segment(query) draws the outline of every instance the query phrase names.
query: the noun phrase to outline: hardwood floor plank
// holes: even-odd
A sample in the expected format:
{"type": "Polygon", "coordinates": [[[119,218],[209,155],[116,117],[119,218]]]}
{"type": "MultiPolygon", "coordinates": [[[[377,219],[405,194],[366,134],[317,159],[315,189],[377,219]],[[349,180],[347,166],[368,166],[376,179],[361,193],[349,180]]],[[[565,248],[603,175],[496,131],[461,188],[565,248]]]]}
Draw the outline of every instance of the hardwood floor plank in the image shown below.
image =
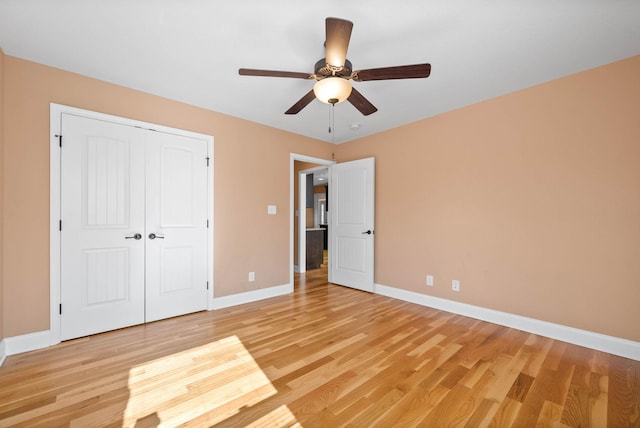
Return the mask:
{"type": "Polygon", "coordinates": [[[334,402],[336,397],[340,395],[345,388],[357,375],[354,371],[346,371],[317,386],[317,387],[292,402],[287,406],[297,419],[303,426],[310,421],[314,420],[316,415],[323,413],[325,418],[331,415],[336,415],[327,407],[330,403],[334,402]]]}
{"type": "Polygon", "coordinates": [[[526,397],[533,382],[534,378],[530,376],[520,373],[507,394],[507,397],[522,403],[526,397]]]}
{"type": "Polygon", "coordinates": [[[609,380],[607,376],[603,376],[598,373],[592,373],[592,384],[598,384],[593,386],[593,389],[598,391],[597,396],[594,396],[590,403],[592,407],[590,425],[594,427],[603,426],[607,426],[607,411],[608,389],[608,384],[609,380]]]}
{"type": "Polygon", "coordinates": [[[529,351],[532,356],[523,369],[523,374],[530,376],[534,378],[538,375],[543,364],[554,341],[551,339],[532,334],[528,338],[524,345],[529,351]]]}
{"type": "Polygon", "coordinates": [[[517,427],[523,426],[521,427],[535,426],[535,422],[527,421],[525,425],[516,424],[515,422],[520,414],[522,404],[512,399],[506,398],[501,403],[489,425],[490,428],[517,427]]]}
{"type": "Polygon", "coordinates": [[[612,355],[609,358],[609,396],[607,412],[609,426],[627,426],[640,427],[640,365],[638,362],[612,355]]]}
{"type": "Polygon", "coordinates": [[[589,391],[582,387],[571,383],[563,409],[561,422],[569,426],[589,426],[591,419],[591,404],[589,398],[589,391]]]}
{"type": "Polygon", "coordinates": [[[478,406],[472,415],[464,426],[464,428],[489,427],[491,420],[497,411],[499,406],[497,402],[490,400],[486,399],[482,399],[481,403],[478,406]]]}
{"type": "Polygon", "coordinates": [[[485,322],[327,283],[325,269],[297,275],[294,294],[210,312],[203,312],[65,342],[54,347],[8,357],[0,371],[0,427],[114,426],[252,427],[414,427],[421,426],[514,427],[636,427],[640,425],[640,362],[634,361],[485,322]]]}
{"type": "Polygon", "coordinates": [[[495,376],[492,372],[488,372],[491,366],[491,361],[478,361],[468,372],[460,381],[461,384],[471,389],[475,387],[475,385],[489,373],[491,376],[495,376]]]}
{"type": "Polygon", "coordinates": [[[441,427],[463,426],[474,412],[474,403],[469,389],[461,385],[456,385],[438,404],[429,414],[427,420],[429,425],[441,427]]]}
{"type": "Polygon", "coordinates": [[[562,406],[555,403],[549,401],[545,401],[542,406],[540,414],[536,423],[536,428],[557,428],[563,428],[570,426],[561,422],[562,412],[562,406]]]}

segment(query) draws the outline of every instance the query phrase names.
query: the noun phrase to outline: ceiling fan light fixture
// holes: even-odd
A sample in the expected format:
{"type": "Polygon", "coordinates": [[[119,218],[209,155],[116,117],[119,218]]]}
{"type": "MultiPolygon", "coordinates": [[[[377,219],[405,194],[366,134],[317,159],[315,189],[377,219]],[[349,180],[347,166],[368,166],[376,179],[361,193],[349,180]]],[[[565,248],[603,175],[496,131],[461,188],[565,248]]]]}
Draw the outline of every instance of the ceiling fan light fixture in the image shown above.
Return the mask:
{"type": "Polygon", "coordinates": [[[338,77],[327,77],[316,82],[313,88],[313,91],[317,99],[328,104],[336,104],[345,101],[350,96],[352,89],[352,85],[348,80],[338,77]]]}

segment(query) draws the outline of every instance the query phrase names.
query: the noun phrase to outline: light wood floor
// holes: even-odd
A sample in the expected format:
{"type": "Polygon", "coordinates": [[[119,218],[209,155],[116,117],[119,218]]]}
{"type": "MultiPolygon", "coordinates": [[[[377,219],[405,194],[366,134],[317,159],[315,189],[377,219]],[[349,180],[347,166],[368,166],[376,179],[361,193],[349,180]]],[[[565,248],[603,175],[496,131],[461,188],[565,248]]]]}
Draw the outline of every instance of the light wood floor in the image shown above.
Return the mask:
{"type": "Polygon", "coordinates": [[[328,284],[321,269],[298,278],[295,294],[222,310],[195,314],[67,342],[51,348],[8,357],[0,371],[0,426],[216,426],[388,427],[404,426],[533,427],[640,427],[640,362],[633,361],[464,317],[328,284]]]}

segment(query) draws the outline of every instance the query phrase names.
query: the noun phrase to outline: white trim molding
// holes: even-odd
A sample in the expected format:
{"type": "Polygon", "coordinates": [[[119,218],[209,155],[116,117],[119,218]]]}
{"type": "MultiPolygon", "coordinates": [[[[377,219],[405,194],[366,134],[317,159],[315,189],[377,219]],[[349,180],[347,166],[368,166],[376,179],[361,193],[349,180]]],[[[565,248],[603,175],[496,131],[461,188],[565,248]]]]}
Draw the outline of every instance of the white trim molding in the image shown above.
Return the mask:
{"type": "Polygon", "coordinates": [[[13,337],[4,338],[4,352],[5,356],[8,356],[44,348],[50,346],[51,335],[51,331],[47,330],[13,337]]]}
{"type": "Polygon", "coordinates": [[[5,349],[5,340],[3,339],[1,340],[0,341],[0,368],[2,365],[7,355],[5,349]]]}
{"type": "Polygon", "coordinates": [[[387,286],[375,283],[374,293],[412,303],[481,320],[562,341],[635,360],[640,361],[640,342],[632,341],[602,334],[526,317],[472,305],[387,286]]]}
{"type": "Polygon", "coordinates": [[[285,284],[282,285],[235,294],[221,297],[215,297],[213,300],[213,309],[215,310],[253,302],[270,298],[288,294],[293,292],[293,284],[285,284]]]}

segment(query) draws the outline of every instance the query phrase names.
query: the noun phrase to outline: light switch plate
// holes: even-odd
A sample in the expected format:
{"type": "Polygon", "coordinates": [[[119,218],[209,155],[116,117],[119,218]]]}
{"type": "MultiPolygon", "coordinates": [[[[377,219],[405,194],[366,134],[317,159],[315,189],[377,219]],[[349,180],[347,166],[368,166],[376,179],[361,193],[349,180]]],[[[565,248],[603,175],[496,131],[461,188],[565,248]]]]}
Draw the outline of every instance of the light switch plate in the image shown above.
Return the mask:
{"type": "Polygon", "coordinates": [[[269,215],[276,215],[277,213],[277,206],[275,205],[268,205],[268,209],[267,211],[269,215]]]}

